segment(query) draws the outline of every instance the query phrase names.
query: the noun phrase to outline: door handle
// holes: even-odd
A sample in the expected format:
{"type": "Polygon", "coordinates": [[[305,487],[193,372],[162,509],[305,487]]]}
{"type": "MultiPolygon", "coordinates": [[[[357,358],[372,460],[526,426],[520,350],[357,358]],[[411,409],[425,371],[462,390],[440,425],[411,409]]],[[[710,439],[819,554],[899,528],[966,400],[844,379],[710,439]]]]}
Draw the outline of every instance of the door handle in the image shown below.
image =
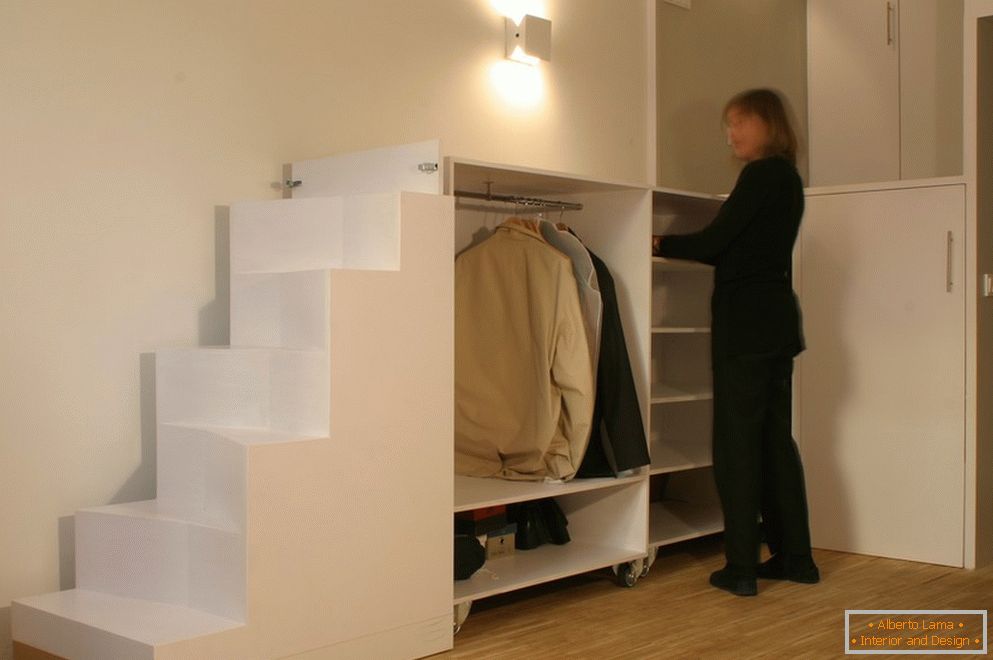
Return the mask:
{"type": "Polygon", "coordinates": [[[952,265],[953,253],[953,235],[952,231],[947,231],[946,236],[946,292],[951,292],[953,287],[952,265]]]}
{"type": "Polygon", "coordinates": [[[894,7],[892,2],[886,2],[886,44],[889,45],[893,44],[892,18],[894,13],[894,7]]]}

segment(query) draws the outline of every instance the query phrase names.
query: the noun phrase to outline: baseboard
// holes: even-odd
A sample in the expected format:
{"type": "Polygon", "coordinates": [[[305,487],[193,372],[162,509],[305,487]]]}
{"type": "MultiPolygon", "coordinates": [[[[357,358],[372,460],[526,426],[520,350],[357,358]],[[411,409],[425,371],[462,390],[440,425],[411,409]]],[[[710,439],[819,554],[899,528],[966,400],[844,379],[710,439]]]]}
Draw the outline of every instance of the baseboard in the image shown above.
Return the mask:
{"type": "Polygon", "coordinates": [[[448,613],[442,616],[394,629],[285,657],[281,660],[336,660],[340,659],[355,660],[376,660],[420,658],[453,649],[453,615],[448,613]]]}

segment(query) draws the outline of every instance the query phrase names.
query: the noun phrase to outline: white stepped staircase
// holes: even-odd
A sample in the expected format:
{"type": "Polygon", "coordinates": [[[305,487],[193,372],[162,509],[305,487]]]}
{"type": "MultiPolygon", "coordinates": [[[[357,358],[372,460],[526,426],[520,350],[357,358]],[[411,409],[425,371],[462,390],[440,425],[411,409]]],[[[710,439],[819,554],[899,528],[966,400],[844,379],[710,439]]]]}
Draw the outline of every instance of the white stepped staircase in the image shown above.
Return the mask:
{"type": "MultiPolygon", "coordinates": [[[[451,198],[417,192],[355,193],[234,204],[231,209],[231,347],[160,350],[156,355],[157,441],[157,499],[83,509],[76,513],[76,589],[17,599],[12,604],[13,638],[22,644],[72,660],[336,658],[422,657],[452,647],[452,328],[453,207],[451,198]]],[[[326,194],[313,167],[307,194],[326,194]]],[[[343,162],[335,158],[306,162],[332,167],[343,162]]],[[[374,161],[390,150],[366,152],[374,161]]]]}

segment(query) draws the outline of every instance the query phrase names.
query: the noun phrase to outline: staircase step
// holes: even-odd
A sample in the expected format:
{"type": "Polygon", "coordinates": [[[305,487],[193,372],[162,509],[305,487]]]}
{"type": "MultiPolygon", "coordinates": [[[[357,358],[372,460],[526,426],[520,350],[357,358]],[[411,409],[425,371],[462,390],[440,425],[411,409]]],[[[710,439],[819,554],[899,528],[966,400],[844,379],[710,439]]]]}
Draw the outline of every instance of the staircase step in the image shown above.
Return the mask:
{"type": "Polygon", "coordinates": [[[328,270],[285,273],[255,274],[232,273],[230,285],[230,342],[232,346],[266,346],[286,348],[327,350],[329,343],[328,331],[330,308],[329,300],[330,280],[328,270]]]}
{"type": "Polygon", "coordinates": [[[166,424],[159,424],[157,438],[157,493],[158,511],[164,514],[244,531],[246,523],[247,473],[248,449],[254,445],[288,443],[313,440],[318,438],[291,432],[264,429],[166,424]]]}
{"type": "Polygon", "coordinates": [[[76,585],[83,589],[185,606],[233,619],[243,619],[245,615],[246,579],[246,536],[237,528],[217,526],[211,519],[185,519],[161,508],[156,499],[84,509],[77,511],[75,519],[76,565],[76,585]]]}
{"type": "Polygon", "coordinates": [[[320,436],[328,435],[330,395],[328,355],[325,351],[266,348],[226,348],[169,349],[156,352],[156,376],[157,420],[161,423],[242,427],[269,428],[320,436]]]}
{"type": "Polygon", "coordinates": [[[348,269],[375,270],[400,270],[400,196],[397,192],[330,197],[317,197],[240,202],[231,205],[230,240],[231,268],[233,273],[282,273],[313,270],[348,269]]]}
{"type": "Polygon", "coordinates": [[[245,446],[289,443],[314,440],[327,437],[326,435],[316,435],[286,430],[254,427],[221,426],[202,424],[181,424],[167,423],[160,426],[180,429],[187,429],[198,432],[206,433],[229,442],[245,446]]]}
{"type": "Polygon", "coordinates": [[[167,644],[224,632],[243,627],[244,623],[187,607],[97,592],[79,588],[12,600],[12,625],[18,642],[71,660],[137,660],[154,658],[157,647],[167,644]]]}

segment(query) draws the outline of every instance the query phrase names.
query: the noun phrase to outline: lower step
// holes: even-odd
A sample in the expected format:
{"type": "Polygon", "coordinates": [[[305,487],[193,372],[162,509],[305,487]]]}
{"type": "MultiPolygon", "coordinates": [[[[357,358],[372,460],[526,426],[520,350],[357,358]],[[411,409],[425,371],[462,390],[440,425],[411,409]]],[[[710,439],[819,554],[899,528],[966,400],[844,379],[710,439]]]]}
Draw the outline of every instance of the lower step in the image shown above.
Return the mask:
{"type": "Polygon", "coordinates": [[[189,608],[236,620],[245,618],[246,579],[246,551],[244,535],[239,531],[179,518],[163,511],[156,500],[141,501],[83,509],[76,512],[76,586],[82,589],[137,599],[157,601],[189,608]]]}
{"type": "Polygon", "coordinates": [[[184,607],[157,602],[130,598],[81,589],[63,591],[12,600],[12,635],[16,642],[58,656],[75,660],[153,660],[157,649],[169,644],[215,634],[243,627],[244,623],[184,607]]]}

